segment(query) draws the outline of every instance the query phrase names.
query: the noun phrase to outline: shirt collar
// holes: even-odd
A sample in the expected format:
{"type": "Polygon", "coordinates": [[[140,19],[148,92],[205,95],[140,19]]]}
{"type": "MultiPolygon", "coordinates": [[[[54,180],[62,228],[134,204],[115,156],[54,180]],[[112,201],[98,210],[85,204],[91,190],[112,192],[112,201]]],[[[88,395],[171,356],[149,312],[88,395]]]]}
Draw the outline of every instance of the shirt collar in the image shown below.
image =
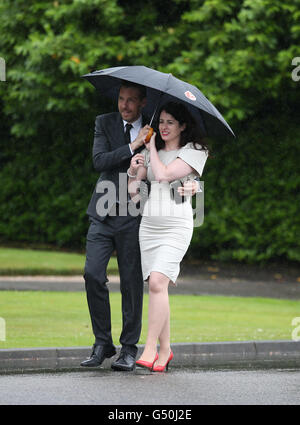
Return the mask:
{"type": "MultiPolygon", "coordinates": [[[[130,124],[135,128],[140,128],[142,125],[142,115],[140,115],[140,116],[137,120],[130,124]]],[[[125,127],[127,123],[128,122],[123,120],[124,129],[125,127]]]]}

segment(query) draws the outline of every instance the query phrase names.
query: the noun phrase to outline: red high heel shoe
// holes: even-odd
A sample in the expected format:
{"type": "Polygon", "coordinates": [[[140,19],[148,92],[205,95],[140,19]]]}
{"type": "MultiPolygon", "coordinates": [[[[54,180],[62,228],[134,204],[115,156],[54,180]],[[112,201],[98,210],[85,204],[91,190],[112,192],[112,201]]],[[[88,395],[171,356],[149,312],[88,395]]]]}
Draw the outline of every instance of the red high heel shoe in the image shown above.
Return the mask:
{"type": "Polygon", "coordinates": [[[170,362],[173,358],[174,356],[172,351],[171,351],[168,359],[165,365],[157,365],[153,367],[152,371],[155,372],[164,372],[165,369],[168,370],[168,367],[170,362]]]}
{"type": "Polygon", "coordinates": [[[155,357],[153,362],[151,362],[140,360],[136,361],[136,365],[141,367],[144,368],[150,369],[150,371],[152,371],[154,364],[157,361],[158,357],[158,353],[156,353],[155,357]]]}

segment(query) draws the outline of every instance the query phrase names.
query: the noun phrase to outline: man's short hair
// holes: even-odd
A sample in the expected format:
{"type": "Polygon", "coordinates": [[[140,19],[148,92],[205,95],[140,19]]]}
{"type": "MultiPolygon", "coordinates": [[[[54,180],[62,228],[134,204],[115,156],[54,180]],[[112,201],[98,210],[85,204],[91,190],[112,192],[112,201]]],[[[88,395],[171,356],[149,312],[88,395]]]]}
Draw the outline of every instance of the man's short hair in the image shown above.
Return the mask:
{"type": "Polygon", "coordinates": [[[141,100],[144,99],[147,95],[147,91],[146,87],[137,83],[132,82],[125,80],[123,80],[122,79],[120,89],[121,87],[132,88],[130,87],[137,88],[139,91],[140,98],[141,100]]]}

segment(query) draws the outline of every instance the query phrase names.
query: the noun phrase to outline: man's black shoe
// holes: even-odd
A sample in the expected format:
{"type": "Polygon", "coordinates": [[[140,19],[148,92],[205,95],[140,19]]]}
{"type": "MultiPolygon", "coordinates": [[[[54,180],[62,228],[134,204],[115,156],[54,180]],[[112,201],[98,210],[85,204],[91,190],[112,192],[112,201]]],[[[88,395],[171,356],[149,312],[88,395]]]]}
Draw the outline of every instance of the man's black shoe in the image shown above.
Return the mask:
{"type": "Polygon", "coordinates": [[[108,346],[102,345],[98,345],[94,344],[92,353],[89,359],[86,360],[81,363],[81,366],[88,367],[96,367],[101,365],[105,358],[109,358],[115,355],[116,354],[116,350],[114,346],[106,347],[108,346]]]}
{"type": "Polygon", "coordinates": [[[119,356],[117,360],[112,363],[111,367],[113,370],[120,371],[133,371],[135,368],[135,356],[132,355],[124,351],[121,351],[119,356]]]}

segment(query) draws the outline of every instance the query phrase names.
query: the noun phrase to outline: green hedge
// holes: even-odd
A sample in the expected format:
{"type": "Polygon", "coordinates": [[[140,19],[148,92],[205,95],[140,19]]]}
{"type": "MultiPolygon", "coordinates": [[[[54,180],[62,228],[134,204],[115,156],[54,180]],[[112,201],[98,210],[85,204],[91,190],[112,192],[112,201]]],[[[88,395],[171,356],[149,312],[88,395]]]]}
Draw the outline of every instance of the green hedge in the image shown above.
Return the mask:
{"type": "Polygon", "coordinates": [[[23,242],[73,248],[84,248],[88,223],[85,211],[97,177],[91,162],[94,121],[96,114],[113,110],[113,106],[100,100],[92,85],[79,77],[95,69],[127,65],[145,65],[174,75],[199,87],[222,113],[238,136],[230,145],[219,141],[212,159],[208,161],[205,171],[205,218],[203,226],[196,228],[189,255],[193,257],[256,262],[282,259],[299,262],[299,177],[298,172],[299,84],[291,78],[293,57],[299,56],[300,29],[299,24],[299,8],[295,0],[230,0],[165,0],[163,14],[160,0],[84,0],[80,1],[26,0],[1,0],[0,5],[0,56],[6,60],[7,81],[0,84],[0,243],[23,242]]]}
{"type": "MultiPolygon", "coordinates": [[[[237,131],[238,138],[230,143],[219,144],[213,153],[213,157],[208,159],[203,178],[205,185],[205,214],[203,226],[195,228],[193,239],[189,252],[190,257],[255,262],[278,259],[300,261],[299,248],[300,221],[299,214],[299,144],[297,136],[300,129],[295,117],[294,126],[286,127],[286,121],[293,122],[291,115],[275,119],[273,114],[259,120],[255,119],[240,125],[237,131]]],[[[85,213],[97,176],[92,167],[91,155],[93,136],[93,122],[91,119],[89,130],[85,139],[62,140],[58,137],[46,149],[43,143],[30,146],[30,150],[24,145],[12,140],[9,150],[10,158],[0,172],[0,225],[1,243],[12,241],[25,241],[29,243],[53,244],[59,247],[84,248],[88,221],[85,213]]]]}
{"type": "Polygon", "coordinates": [[[94,117],[91,117],[85,137],[75,137],[79,131],[75,124],[72,124],[72,134],[67,134],[62,127],[50,137],[43,139],[42,133],[40,144],[38,140],[30,144],[23,143],[13,138],[8,141],[9,159],[0,171],[1,186],[0,191],[0,241],[4,243],[10,241],[26,241],[30,243],[53,244],[59,247],[82,248],[86,234],[87,222],[85,211],[96,181],[97,177],[92,165],[92,152],[94,117]]]}
{"type": "Polygon", "coordinates": [[[203,179],[205,183],[205,216],[203,225],[195,230],[190,255],[201,258],[208,256],[213,259],[224,260],[235,260],[249,262],[264,262],[270,260],[279,260],[300,261],[300,216],[299,212],[300,200],[300,182],[299,167],[300,149],[299,138],[300,130],[299,121],[295,113],[283,115],[272,113],[265,117],[259,116],[237,127],[237,140],[230,144],[225,144],[218,152],[215,158],[208,160],[203,179]]]}

